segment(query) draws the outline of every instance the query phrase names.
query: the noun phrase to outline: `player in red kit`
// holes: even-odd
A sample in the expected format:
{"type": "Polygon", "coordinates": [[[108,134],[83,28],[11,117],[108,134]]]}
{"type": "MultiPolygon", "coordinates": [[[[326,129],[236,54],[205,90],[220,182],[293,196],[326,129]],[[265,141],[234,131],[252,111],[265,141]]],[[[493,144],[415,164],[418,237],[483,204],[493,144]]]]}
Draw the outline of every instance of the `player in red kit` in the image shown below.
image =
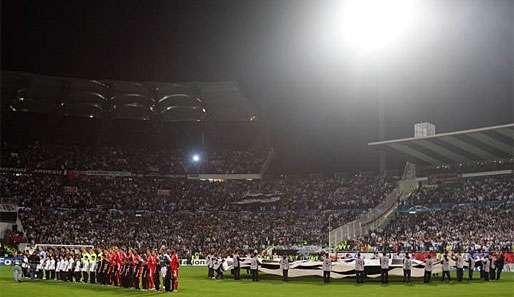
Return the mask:
{"type": "Polygon", "coordinates": [[[173,248],[171,258],[170,265],[172,280],[172,289],[174,290],[178,290],[178,277],[179,263],[179,259],[175,250],[173,248]]]}
{"type": "Polygon", "coordinates": [[[147,254],[148,276],[148,289],[153,289],[154,287],[154,278],[156,267],[157,265],[155,256],[149,251],[151,250],[147,250],[147,254]]]}
{"type": "Polygon", "coordinates": [[[116,266],[116,272],[115,281],[117,286],[121,285],[120,284],[121,278],[122,275],[121,275],[123,263],[125,256],[124,252],[120,249],[116,248],[116,254],[115,258],[116,266]]]}

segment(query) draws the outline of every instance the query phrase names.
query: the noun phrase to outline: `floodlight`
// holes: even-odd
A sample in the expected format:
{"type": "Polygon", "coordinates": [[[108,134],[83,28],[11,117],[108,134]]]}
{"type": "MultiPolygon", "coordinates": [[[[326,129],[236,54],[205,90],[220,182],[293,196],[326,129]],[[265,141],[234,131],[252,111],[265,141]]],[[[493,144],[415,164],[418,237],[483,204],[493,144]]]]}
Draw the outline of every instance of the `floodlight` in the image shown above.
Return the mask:
{"type": "Polygon", "coordinates": [[[371,52],[392,46],[396,42],[404,35],[416,16],[416,7],[418,0],[347,0],[342,2],[340,9],[341,24],[340,37],[347,46],[361,52],[371,52]]]}

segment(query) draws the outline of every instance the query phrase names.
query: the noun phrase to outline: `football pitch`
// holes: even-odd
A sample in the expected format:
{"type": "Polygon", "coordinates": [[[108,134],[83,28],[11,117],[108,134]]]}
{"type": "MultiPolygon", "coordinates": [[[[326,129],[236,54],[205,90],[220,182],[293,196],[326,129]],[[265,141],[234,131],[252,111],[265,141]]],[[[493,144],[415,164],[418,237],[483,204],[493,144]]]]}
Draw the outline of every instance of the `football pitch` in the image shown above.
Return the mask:
{"type": "Polygon", "coordinates": [[[0,297],[21,297],[25,296],[44,297],[78,297],[95,296],[99,297],[108,296],[139,296],[172,295],[201,297],[206,296],[235,296],[239,297],[252,296],[264,297],[283,296],[297,297],[310,296],[391,296],[399,297],[406,296],[428,296],[439,297],[450,296],[454,297],[463,296],[475,296],[514,297],[514,273],[504,273],[501,281],[487,282],[476,280],[470,283],[466,281],[460,283],[454,280],[449,283],[442,283],[438,279],[427,285],[417,280],[412,284],[408,285],[395,281],[387,285],[381,285],[377,279],[372,280],[368,279],[366,284],[356,285],[353,279],[334,280],[329,284],[323,284],[321,278],[312,277],[291,279],[288,283],[283,283],[278,276],[262,275],[260,282],[256,283],[246,279],[239,281],[234,281],[229,278],[231,273],[226,273],[227,278],[223,280],[210,280],[206,277],[207,272],[205,268],[197,267],[181,267],[179,292],[168,293],[151,291],[139,291],[114,287],[88,284],[65,283],[60,281],[28,280],[21,283],[13,283],[9,267],[0,267],[0,297]]]}

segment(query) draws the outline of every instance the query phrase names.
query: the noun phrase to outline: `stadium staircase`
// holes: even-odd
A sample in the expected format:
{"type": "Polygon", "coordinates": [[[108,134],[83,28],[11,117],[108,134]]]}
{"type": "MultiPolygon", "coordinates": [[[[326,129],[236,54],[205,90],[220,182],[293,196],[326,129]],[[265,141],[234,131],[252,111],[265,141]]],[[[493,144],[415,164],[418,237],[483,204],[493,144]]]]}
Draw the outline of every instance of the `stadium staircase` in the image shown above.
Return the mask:
{"type": "Polygon", "coordinates": [[[276,155],[276,153],[272,146],[270,150],[268,153],[267,157],[260,170],[260,176],[262,177],[269,168],[276,155]]]}
{"type": "Polygon", "coordinates": [[[400,202],[408,197],[411,193],[417,189],[418,185],[416,178],[415,164],[407,163],[404,169],[401,180],[398,183],[397,187],[387,195],[383,201],[374,208],[365,213],[358,218],[350,222],[329,231],[329,243],[330,247],[334,247],[343,240],[349,240],[356,239],[378,228],[388,221],[388,219],[397,209],[400,202]]]}

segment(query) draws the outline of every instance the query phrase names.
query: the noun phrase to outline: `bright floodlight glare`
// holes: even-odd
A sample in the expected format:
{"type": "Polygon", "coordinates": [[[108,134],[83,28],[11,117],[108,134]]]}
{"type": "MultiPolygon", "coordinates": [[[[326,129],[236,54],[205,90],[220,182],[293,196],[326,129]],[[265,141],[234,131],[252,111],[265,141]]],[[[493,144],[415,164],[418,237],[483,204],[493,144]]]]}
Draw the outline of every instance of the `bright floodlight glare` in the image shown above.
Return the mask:
{"type": "Polygon", "coordinates": [[[192,157],[192,161],[195,162],[199,162],[200,160],[200,156],[198,154],[194,154],[192,157]]]}
{"type": "Polygon", "coordinates": [[[359,51],[363,51],[370,52],[388,47],[395,43],[407,30],[412,23],[415,16],[417,0],[347,0],[342,2],[342,31],[340,34],[346,45],[359,51]]]}

